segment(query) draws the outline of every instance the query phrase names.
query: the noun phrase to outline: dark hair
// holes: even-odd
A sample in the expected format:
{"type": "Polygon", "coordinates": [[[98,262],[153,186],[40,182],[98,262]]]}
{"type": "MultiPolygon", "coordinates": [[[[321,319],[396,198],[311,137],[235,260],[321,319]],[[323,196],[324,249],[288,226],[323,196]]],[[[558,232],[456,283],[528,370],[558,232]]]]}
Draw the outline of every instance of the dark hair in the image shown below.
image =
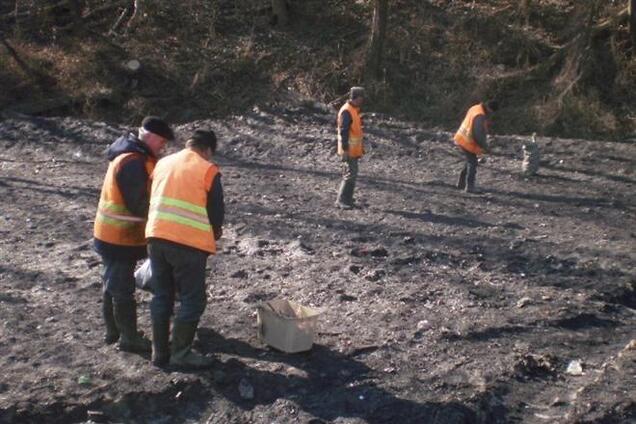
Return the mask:
{"type": "Polygon", "coordinates": [[[215,133],[211,130],[196,130],[188,140],[186,144],[188,146],[201,149],[207,148],[211,149],[213,153],[216,152],[217,144],[217,139],[215,133]]]}
{"type": "Polygon", "coordinates": [[[494,112],[497,110],[498,110],[499,106],[498,101],[493,99],[494,100],[489,100],[484,103],[487,108],[494,112]]]}
{"type": "Polygon", "coordinates": [[[363,87],[357,86],[353,86],[355,87],[351,87],[349,95],[350,100],[354,100],[361,97],[364,98],[365,94],[365,91],[363,87]]]}

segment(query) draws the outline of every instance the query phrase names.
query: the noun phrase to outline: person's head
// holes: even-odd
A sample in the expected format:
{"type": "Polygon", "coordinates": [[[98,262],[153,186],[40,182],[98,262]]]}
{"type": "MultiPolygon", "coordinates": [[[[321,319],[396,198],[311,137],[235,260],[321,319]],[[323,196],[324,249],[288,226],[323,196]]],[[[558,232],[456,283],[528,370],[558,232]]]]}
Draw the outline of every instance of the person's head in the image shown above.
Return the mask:
{"type": "Polygon", "coordinates": [[[193,134],[189,138],[186,142],[186,147],[196,150],[205,156],[208,160],[215,154],[217,147],[217,139],[215,133],[211,130],[195,130],[193,134]]]}
{"type": "Polygon", "coordinates": [[[140,127],[138,131],[138,139],[147,146],[156,157],[158,157],[168,141],[174,141],[174,133],[168,124],[160,118],[155,116],[148,116],[143,119],[140,127]]]}
{"type": "Polygon", "coordinates": [[[486,109],[488,109],[485,111],[489,114],[491,114],[498,110],[499,106],[497,100],[491,99],[493,100],[488,100],[483,103],[486,109]]]}
{"type": "Polygon", "coordinates": [[[355,106],[359,107],[363,104],[365,95],[364,88],[359,86],[355,86],[350,89],[349,98],[350,103],[354,104],[355,106]]]}

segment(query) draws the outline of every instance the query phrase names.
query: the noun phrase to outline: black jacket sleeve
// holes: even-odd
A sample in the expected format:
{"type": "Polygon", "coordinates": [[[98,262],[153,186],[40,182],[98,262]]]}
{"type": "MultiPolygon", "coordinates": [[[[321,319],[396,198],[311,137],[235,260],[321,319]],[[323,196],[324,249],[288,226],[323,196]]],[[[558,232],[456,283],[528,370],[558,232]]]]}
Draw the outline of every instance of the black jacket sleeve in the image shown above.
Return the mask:
{"type": "Polygon", "coordinates": [[[206,206],[209,221],[213,228],[222,228],[224,221],[224,201],[223,190],[221,182],[221,174],[217,173],[212,182],[211,188],[207,197],[207,208],[206,206]]]}
{"type": "Polygon", "coordinates": [[[149,196],[147,186],[149,177],[145,165],[145,160],[144,156],[140,155],[124,162],[116,176],[116,180],[123,197],[124,202],[128,210],[135,216],[146,218],[148,213],[149,203],[149,196]]]}
{"type": "Polygon", "coordinates": [[[473,138],[478,145],[484,150],[488,150],[487,140],[486,119],[485,115],[479,115],[474,119],[473,126],[473,138]]]}
{"type": "Polygon", "coordinates": [[[349,133],[352,122],[352,118],[350,112],[346,110],[342,112],[342,121],[340,131],[341,144],[342,148],[345,152],[348,151],[349,143],[349,133]]]}

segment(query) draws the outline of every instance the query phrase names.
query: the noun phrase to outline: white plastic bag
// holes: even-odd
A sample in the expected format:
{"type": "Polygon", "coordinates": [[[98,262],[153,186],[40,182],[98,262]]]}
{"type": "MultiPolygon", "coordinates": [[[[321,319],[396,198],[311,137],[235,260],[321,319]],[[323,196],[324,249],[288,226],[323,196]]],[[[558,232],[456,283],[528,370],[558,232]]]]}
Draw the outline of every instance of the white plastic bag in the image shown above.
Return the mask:
{"type": "Polygon", "coordinates": [[[134,274],[136,286],[138,288],[152,293],[154,291],[152,285],[152,275],[150,263],[150,258],[146,258],[140,267],[136,270],[134,274]]]}

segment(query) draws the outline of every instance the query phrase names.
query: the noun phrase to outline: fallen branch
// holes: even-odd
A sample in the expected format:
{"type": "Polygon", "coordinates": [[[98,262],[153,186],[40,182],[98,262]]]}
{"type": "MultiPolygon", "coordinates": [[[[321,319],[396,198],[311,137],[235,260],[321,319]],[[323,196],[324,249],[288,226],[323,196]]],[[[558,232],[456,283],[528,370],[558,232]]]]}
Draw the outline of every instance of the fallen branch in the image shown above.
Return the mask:
{"type": "Polygon", "coordinates": [[[132,5],[128,5],[121,13],[118,18],[110,29],[108,34],[111,35],[115,34],[117,30],[121,25],[126,17],[130,14],[131,14],[131,9],[132,5]]]}
{"type": "Polygon", "coordinates": [[[601,22],[595,25],[591,29],[591,35],[595,36],[604,31],[611,28],[616,26],[624,20],[626,20],[629,16],[629,10],[627,6],[626,8],[622,10],[616,14],[607,18],[601,22]]]}
{"type": "Polygon", "coordinates": [[[127,24],[126,28],[126,32],[134,27],[132,26],[137,23],[137,22],[140,18],[139,17],[143,16],[142,10],[143,4],[143,0],[134,0],[132,7],[133,8],[132,15],[128,21],[127,24]]]}
{"type": "Polygon", "coordinates": [[[91,10],[87,13],[82,16],[82,19],[85,20],[92,18],[93,16],[125,5],[130,2],[127,0],[117,0],[110,3],[91,10]]]}

